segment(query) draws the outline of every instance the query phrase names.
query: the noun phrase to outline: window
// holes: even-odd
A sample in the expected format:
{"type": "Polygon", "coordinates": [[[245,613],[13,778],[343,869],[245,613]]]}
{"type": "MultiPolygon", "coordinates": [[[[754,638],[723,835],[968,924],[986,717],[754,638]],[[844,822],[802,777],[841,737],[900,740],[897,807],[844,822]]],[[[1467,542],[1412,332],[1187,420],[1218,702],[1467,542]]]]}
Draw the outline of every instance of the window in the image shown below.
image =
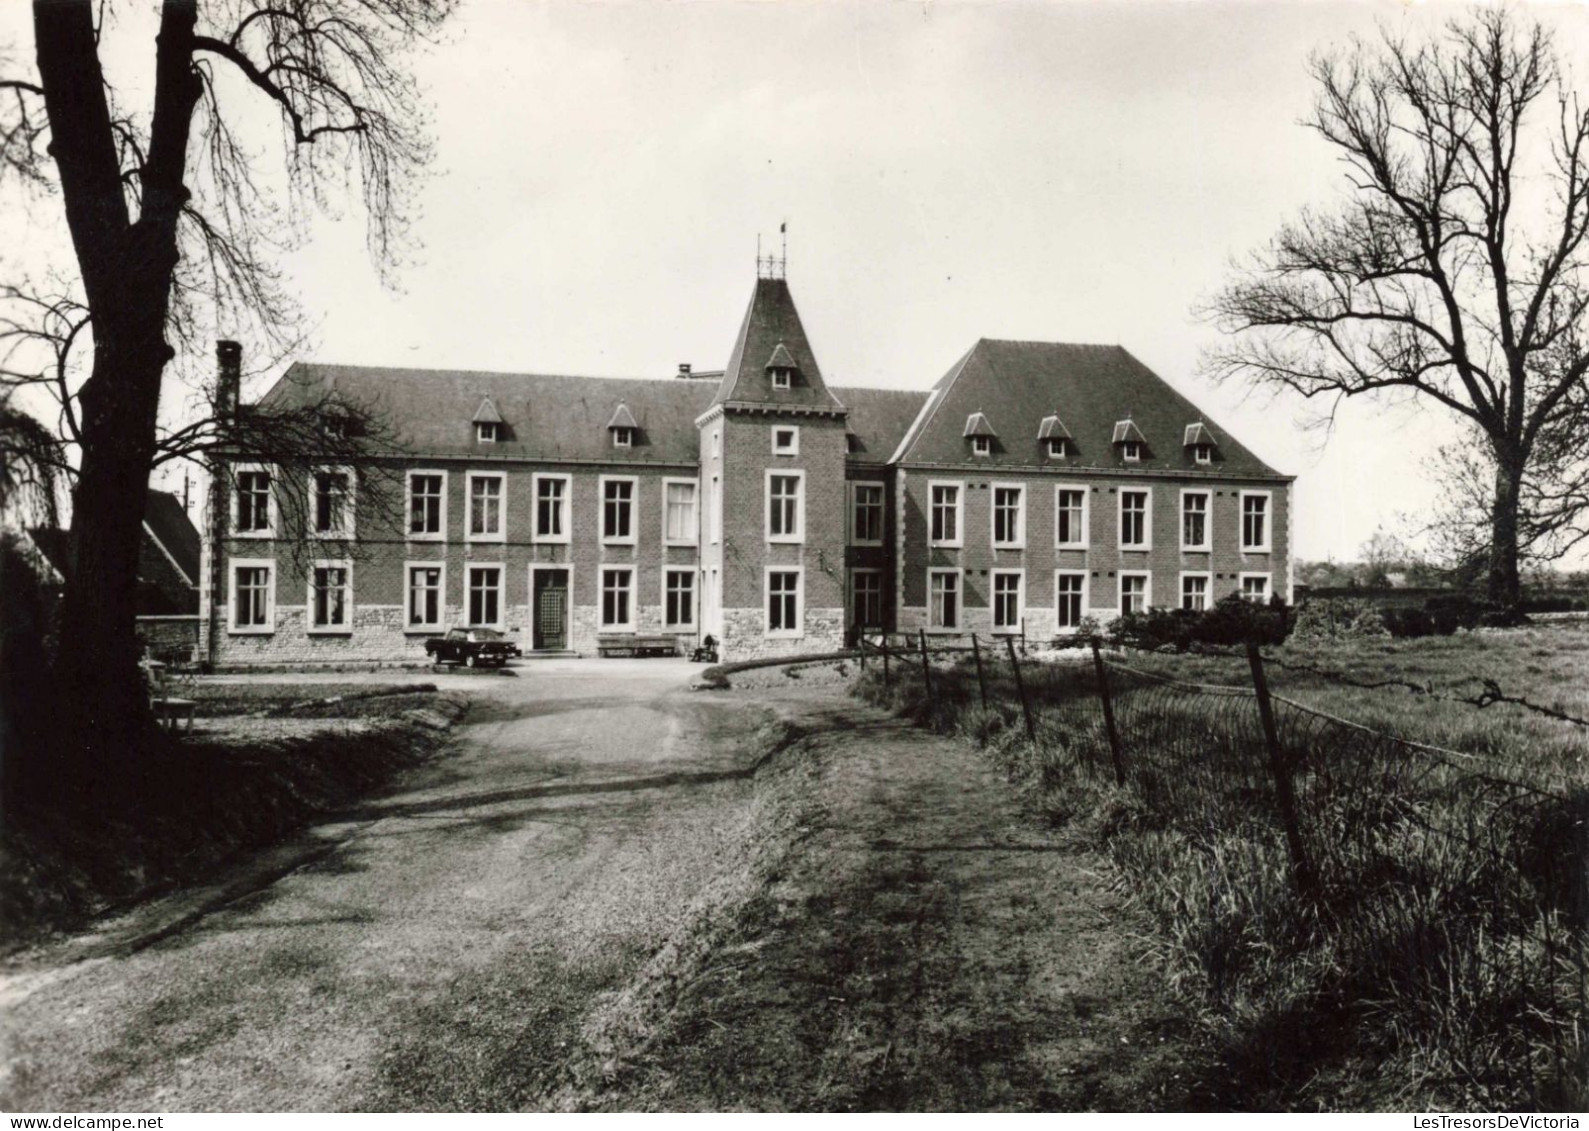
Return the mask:
{"type": "Polygon", "coordinates": [[[274,563],[266,560],[234,560],[232,569],[231,630],[236,633],[268,633],[273,631],[274,563]]]}
{"type": "Polygon", "coordinates": [[[601,477],[602,501],[602,541],[633,544],[636,540],[634,514],[635,479],[630,478],[617,478],[601,477]]]}
{"type": "Polygon", "coordinates": [[[698,487],[694,480],[664,480],[664,542],[671,545],[695,545],[698,537],[697,502],[698,487]]]}
{"type": "Polygon", "coordinates": [[[410,540],[445,540],[446,492],[446,475],[442,472],[410,472],[408,478],[409,516],[408,527],[410,540]]]}
{"type": "Polygon", "coordinates": [[[1211,445],[1203,444],[1199,444],[1193,446],[1194,461],[1200,465],[1208,465],[1212,463],[1212,455],[1213,449],[1211,445]]]}
{"type": "Polygon", "coordinates": [[[567,543],[569,539],[569,517],[568,513],[571,485],[569,477],[536,474],[533,478],[533,487],[535,498],[535,517],[534,536],[537,541],[549,543],[567,543]]]}
{"type": "Polygon", "coordinates": [[[236,475],[236,507],[234,532],[241,535],[271,535],[273,527],[271,499],[272,475],[268,470],[257,469],[239,470],[236,475]]]}
{"type": "Polygon", "coordinates": [[[771,382],[772,388],[780,390],[788,390],[791,386],[792,371],[786,367],[776,367],[771,370],[771,382]]]}
{"type": "Polygon", "coordinates": [[[960,597],[960,575],[958,570],[944,569],[929,570],[929,627],[940,629],[957,629],[959,625],[960,597]]]}
{"type": "Polygon", "coordinates": [[[469,540],[502,541],[505,537],[504,510],[505,480],[504,475],[469,472],[467,476],[469,491],[469,540]]]}
{"type": "Polygon", "coordinates": [[[671,628],[693,628],[695,624],[695,573],[693,569],[675,570],[664,571],[664,616],[665,626],[671,628]]]}
{"type": "Polygon", "coordinates": [[[1142,442],[1128,440],[1121,443],[1122,459],[1127,462],[1140,462],[1142,455],[1142,442]]]}
{"type": "Polygon", "coordinates": [[[771,432],[772,440],[772,452],[776,455],[790,456],[797,455],[799,451],[799,429],[791,426],[779,426],[773,428],[771,432]]]}
{"type": "Polygon", "coordinates": [[[496,422],[476,422],[476,437],[478,443],[495,443],[500,437],[500,424],[496,422]]]}
{"type": "Polygon", "coordinates": [[[851,576],[852,606],[852,624],[864,628],[880,628],[884,627],[883,612],[883,577],[880,570],[853,570],[851,576]]]}
{"type": "Polygon", "coordinates": [[[1245,573],[1240,575],[1240,595],[1247,600],[1260,603],[1267,602],[1270,598],[1271,581],[1269,573],[1245,573]]]}
{"type": "Polygon", "coordinates": [[[994,547],[1019,548],[1024,546],[1024,488],[1020,486],[1005,486],[995,485],[992,494],[992,539],[994,547]]]}
{"type": "Polygon", "coordinates": [[[468,569],[468,625],[473,626],[500,627],[502,612],[501,585],[502,581],[502,568],[498,566],[486,566],[470,565],[468,569]]]}
{"type": "Polygon", "coordinates": [[[1182,512],[1181,549],[1193,551],[1205,551],[1211,549],[1209,521],[1210,493],[1206,491],[1183,491],[1181,496],[1182,512]]]}
{"type": "Polygon", "coordinates": [[[1241,492],[1242,532],[1242,550],[1252,552],[1268,552],[1270,548],[1269,492],[1241,492]]]}
{"type": "Polygon", "coordinates": [[[984,457],[991,455],[991,437],[980,435],[971,437],[971,448],[973,456],[984,457]]]}
{"type": "Polygon", "coordinates": [[[1062,437],[1050,437],[1047,442],[1047,447],[1048,457],[1057,459],[1066,457],[1067,452],[1066,440],[1062,437]]]}
{"type": "Polygon", "coordinates": [[[1088,574],[1077,571],[1062,571],[1055,574],[1056,612],[1056,624],[1061,629],[1073,629],[1078,628],[1085,614],[1085,598],[1088,574]]]}
{"type": "Polygon", "coordinates": [[[878,546],[882,545],[884,533],[884,484],[856,482],[851,485],[852,515],[851,540],[854,545],[878,546]]]}
{"type": "Polygon", "coordinates": [[[1086,488],[1060,487],[1056,489],[1056,548],[1084,548],[1088,545],[1087,528],[1087,510],[1089,494],[1086,488]]]}
{"type": "Polygon", "coordinates": [[[604,567],[602,573],[601,629],[634,629],[632,592],[634,571],[629,568],[604,567]]]}
{"type": "Polygon", "coordinates": [[[350,487],[353,479],[348,471],[336,469],[322,469],[314,473],[311,480],[312,496],[312,528],[314,535],[322,537],[352,534],[352,503],[350,487]]]}
{"type": "Polygon", "coordinates": [[[799,635],[801,631],[801,576],[798,570],[771,569],[767,575],[767,635],[799,635]]]}
{"type": "Polygon", "coordinates": [[[932,483],[930,487],[930,543],[936,546],[959,547],[961,543],[959,516],[961,489],[960,484],[932,483]]]}
{"type": "Polygon", "coordinates": [[[310,578],[310,631],[351,631],[351,570],[346,562],[320,562],[312,566],[310,578]]]}
{"type": "Polygon", "coordinates": [[[620,426],[612,429],[614,447],[623,448],[632,448],[634,428],[620,426]]]}
{"type": "Polygon", "coordinates": [[[1181,577],[1181,609],[1196,611],[1206,611],[1209,606],[1209,597],[1210,579],[1207,573],[1183,573],[1181,577]]]}
{"type": "Polygon", "coordinates": [[[1149,588],[1150,575],[1143,573],[1123,573],[1119,574],[1120,594],[1120,608],[1122,614],[1146,612],[1151,598],[1149,588]]]}
{"type": "Polygon", "coordinates": [[[1020,631],[1023,613],[1022,588],[1022,574],[1018,571],[996,571],[992,572],[992,626],[994,632],[1015,632],[1020,631]]]}
{"type": "Polygon", "coordinates": [[[1150,493],[1142,490],[1121,490],[1120,495],[1120,547],[1127,549],[1148,549],[1150,542],[1150,493]]]}
{"type": "Polygon", "coordinates": [[[429,629],[438,628],[443,624],[444,598],[444,565],[440,563],[409,563],[406,568],[407,577],[406,592],[406,624],[409,629],[429,629]]]}
{"type": "Polygon", "coordinates": [[[767,537],[769,541],[798,542],[803,538],[803,474],[796,472],[769,472],[767,479],[767,537]]]}

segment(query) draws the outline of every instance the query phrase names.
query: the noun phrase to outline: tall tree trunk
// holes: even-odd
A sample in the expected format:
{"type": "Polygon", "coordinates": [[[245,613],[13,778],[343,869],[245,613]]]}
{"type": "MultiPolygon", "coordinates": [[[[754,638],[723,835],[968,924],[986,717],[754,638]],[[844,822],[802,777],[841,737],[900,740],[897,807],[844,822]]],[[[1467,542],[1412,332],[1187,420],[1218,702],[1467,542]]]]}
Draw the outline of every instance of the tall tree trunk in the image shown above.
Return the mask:
{"type": "Polygon", "coordinates": [[[1487,596],[1490,601],[1504,608],[1515,608],[1521,601],[1521,588],[1519,562],[1519,517],[1522,471],[1521,461],[1502,458],[1497,461],[1494,498],[1492,503],[1490,555],[1488,565],[1487,596]]]}

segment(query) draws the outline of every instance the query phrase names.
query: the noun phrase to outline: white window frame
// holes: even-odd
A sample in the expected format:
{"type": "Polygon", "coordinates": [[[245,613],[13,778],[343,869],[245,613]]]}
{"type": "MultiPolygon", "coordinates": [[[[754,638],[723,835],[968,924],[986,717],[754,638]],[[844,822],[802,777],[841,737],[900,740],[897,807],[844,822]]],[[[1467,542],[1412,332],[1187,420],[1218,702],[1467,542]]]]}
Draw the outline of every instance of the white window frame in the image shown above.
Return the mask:
{"type": "Polygon", "coordinates": [[[476,423],[476,443],[494,444],[499,441],[501,424],[497,422],[480,421],[476,423]]]}
{"type": "Polygon", "coordinates": [[[1117,572],[1117,605],[1120,615],[1125,615],[1127,611],[1125,602],[1124,583],[1128,577],[1139,577],[1144,579],[1143,608],[1144,613],[1153,607],[1153,583],[1152,572],[1148,570],[1122,570],[1117,572]]]}
{"type": "Polygon", "coordinates": [[[882,628],[885,622],[887,608],[884,594],[883,579],[884,570],[879,567],[852,567],[850,571],[849,588],[851,624],[845,627],[854,627],[858,622],[858,592],[856,581],[860,576],[875,577],[878,582],[877,590],[879,618],[875,625],[862,625],[862,627],[882,628]]]}
{"type": "Polygon", "coordinates": [[[227,620],[229,633],[233,635],[269,635],[274,633],[276,617],[276,561],[269,558],[233,558],[228,561],[227,584],[227,620]],[[265,623],[261,625],[239,625],[237,621],[237,570],[260,568],[266,569],[266,606],[265,623]]]}
{"type": "Polygon", "coordinates": [[[1204,488],[1182,489],[1180,493],[1180,527],[1179,534],[1181,550],[1185,552],[1212,552],[1213,514],[1213,491],[1204,488]],[[1203,516],[1203,528],[1204,540],[1200,545],[1186,542],[1186,500],[1192,496],[1201,496],[1205,501],[1203,516]]]}
{"type": "Polygon", "coordinates": [[[353,631],[354,605],[353,566],[351,559],[322,559],[310,561],[307,573],[306,586],[305,632],[312,635],[351,635],[353,631]],[[346,570],[345,601],[345,623],[333,625],[316,625],[315,620],[315,571],[322,568],[338,568],[346,570]]]}
{"type": "Polygon", "coordinates": [[[1240,490],[1239,495],[1239,510],[1238,514],[1240,547],[1242,553],[1268,553],[1272,552],[1275,517],[1273,502],[1273,492],[1268,490],[1240,490]],[[1248,545],[1246,538],[1246,507],[1248,498],[1261,498],[1265,499],[1264,510],[1264,539],[1261,545],[1248,545]]]}
{"type": "Polygon", "coordinates": [[[665,566],[661,570],[661,611],[662,622],[665,630],[683,632],[696,630],[700,621],[700,603],[701,587],[698,577],[698,567],[693,565],[685,566],[665,566]],[[686,622],[672,622],[668,620],[668,598],[670,593],[669,580],[672,575],[684,575],[690,579],[691,609],[692,618],[686,622]]]}
{"type": "Polygon", "coordinates": [[[447,617],[447,569],[445,560],[406,560],[403,564],[403,614],[404,632],[430,634],[446,625],[447,617]],[[413,590],[411,582],[411,572],[416,569],[439,569],[438,585],[437,620],[417,623],[412,620],[413,608],[413,590]]]}
{"type": "Polygon", "coordinates": [[[701,516],[701,493],[698,479],[686,477],[663,477],[661,491],[662,538],[664,546],[693,547],[698,545],[701,516]],[[685,538],[670,537],[668,533],[669,511],[669,501],[668,494],[670,486],[688,485],[692,491],[692,514],[691,529],[685,538]]]}
{"type": "Polygon", "coordinates": [[[640,520],[639,509],[639,480],[638,476],[613,475],[600,475],[598,479],[598,525],[601,543],[605,545],[624,545],[633,546],[637,544],[640,520]],[[629,498],[629,533],[625,535],[610,535],[607,528],[607,484],[625,482],[630,485],[629,498]]]}
{"type": "Polygon", "coordinates": [[[565,545],[570,543],[574,512],[573,495],[573,476],[566,473],[533,473],[531,477],[531,538],[534,543],[550,545],[565,545]],[[546,481],[559,481],[563,482],[562,507],[562,533],[549,535],[542,531],[540,521],[540,484],[546,481]]]}
{"type": "Polygon", "coordinates": [[[1026,611],[1027,588],[1024,568],[996,569],[989,570],[989,619],[990,633],[994,635],[1017,635],[1021,633],[1026,611]],[[997,625],[997,578],[1011,576],[1017,577],[1016,610],[1015,620],[1013,624],[1001,626],[997,625]]]}
{"type": "Polygon", "coordinates": [[[634,429],[624,426],[612,428],[613,444],[614,448],[633,448],[633,435],[634,429]]]}
{"type": "Polygon", "coordinates": [[[1076,569],[1055,569],[1054,574],[1054,607],[1056,631],[1060,633],[1074,633],[1080,630],[1080,622],[1089,616],[1090,576],[1088,571],[1076,569]],[[1060,625],[1059,599],[1061,595],[1059,581],[1061,577],[1081,577],[1079,613],[1076,625],[1060,625]]]}
{"type": "Polygon", "coordinates": [[[1026,498],[1026,484],[1009,482],[995,482],[990,485],[989,532],[991,545],[997,549],[1024,549],[1026,545],[1027,517],[1026,498]],[[996,536],[997,530],[997,497],[1000,490],[1016,490],[1018,497],[1016,519],[1016,535],[1013,540],[999,541],[996,536]]]}
{"type": "Polygon", "coordinates": [[[764,568],[764,578],[762,593],[763,635],[769,639],[798,639],[804,637],[804,567],[797,565],[769,565],[764,568]],[[771,576],[776,573],[791,573],[796,575],[795,604],[795,629],[771,629],[770,603],[771,591],[771,576]]]}
{"type": "Polygon", "coordinates": [[[598,633],[634,633],[637,621],[638,567],[635,563],[615,563],[600,566],[598,573],[597,610],[598,633]],[[605,621],[605,597],[607,590],[606,582],[609,574],[624,572],[629,574],[627,621],[609,623],[605,621]]]}
{"type": "Polygon", "coordinates": [[[1211,465],[1213,461],[1212,457],[1213,449],[1212,445],[1202,444],[1193,445],[1194,462],[1199,465],[1211,465]]]}
{"type": "Polygon", "coordinates": [[[448,536],[449,473],[445,470],[420,468],[407,470],[405,481],[405,540],[412,542],[447,542],[448,536]],[[439,500],[438,528],[436,532],[412,532],[412,522],[414,507],[413,480],[419,476],[436,477],[441,481],[439,500]]]}
{"type": "Polygon", "coordinates": [[[991,446],[992,438],[984,435],[971,436],[971,454],[977,458],[988,458],[992,455],[991,446]]]}
{"type": "Polygon", "coordinates": [[[1091,490],[1086,484],[1062,482],[1055,485],[1054,502],[1054,544],[1056,549],[1084,550],[1090,547],[1090,506],[1091,490]],[[1059,520],[1061,491],[1079,492],[1082,499],[1080,523],[1080,541],[1064,542],[1059,540],[1060,525],[1059,520]]]}
{"type": "Polygon", "coordinates": [[[880,481],[866,480],[859,480],[848,483],[848,523],[849,543],[854,546],[869,547],[882,547],[886,535],[886,509],[887,495],[886,484],[880,481]],[[858,494],[862,488],[877,491],[879,500],[877,506],[879,518],[879,537],[875,539],[863,539],[858,536],[856,519],[858,508],[858,494]]]}
{"type": "Polygon", "coordinates": [[[966,481],[928,480],[926,513],[928,542],[930,548],[962,548],[964,543],[965,523],[966,481]],[[934,495],[937,488],[952,487],[956,490],[955,517],[955,535],[953,539],[934,539],[932,535],[935,504],[934,495]]]}
{"type": "Polygon", "coordinates": [[[1212,609],[1215,603],[1213,585],[1213,577],[1211,571],[1180,571],[1178,579],[1177,603],[1176,608],[1184,610],[1189,608],[1186,604],[1186,583],[1188,579],[1199,578],[1204,581],[1203,604],[1202,609],[1196,611],[1206,612],[1212,609]]]}
{"type": "Polygon", "coordinates": [[[965,618],[965,597],[964,570],[959,567],[929,567],[927,571],[926,622],[926,632],[955,633],[961,632],[965,618]],[[952,574],[957,578],[956,587],[956,623],[952,625],[933,625],[933,578],[941,574],[952,574]]]}
{"type": "Polygon", "coordinates": [[[275,539],[279,523],[279,511],[277,499],[277,477],[273,466],[262,463],[236,464],[232,469],[232,492],[230,521],[231,537],[238,539],[275,539]],[[245,473],[263,473],[269,477],[266,505],[267,525],[264,530],[243,531],[239,526],[242,492],[239,486],[239,478],[245,473]]]}
{"type": "Polygon", "coordinates": [[[764,534],[766,542],[776,544],[803,544],[805,540],[806,522],[805,508],[806,504],[806,472],[802,469],[768,468],[764,476],[764,534]],[[771,489],[774,478],[795,478],[798,482],[798,489],[795,501],[795,532],[775,535],[772,531],[773,498],[771,489]]]}
{"type": "Polygon", "coordinates": [[[792,386],[792,371],[787,367],[778,366],[771,369],[771,388],[778,390],[789,390],[792,386]]]}
{"type": "Polygon", "coordinates": [[[313,540],[347,541],[355,537],[355,521],[357,486],[356,470],[348,466],[325,465],[312,468],[309,476],[308,493],[309,502],[306,523],[309,538],[313,540]],[[347,492],[343,500],[342,513],[343,524],[335,530],[321,532],[314,529],[317,513],[317,476],[328,473],[345,475],[347,480],[347,492]]]}
{"type": "Polygon", "coordinates": [[[465,562],[465,572],[462,608],[464,622],[467,627],[477,627],[490,628],[500,631],[505,631],[507,606],[506,596],[507,582],[507,564],[502,562],[465,562]],[[497,609],[498,617],[495,622],[476,622],[471,617],[471,599],[474,589],[473,580],[476,574],[489,569],[495,569],[498,575],[497,598],[497,609]]]}
{"type": "Polygon", "coordinates": [[[1249,571],[1239,573],[1236,593],[1246,600],[1254,600],[1246,594],[1245,583],[1250,579],[1260,579],[1264,582],[1265,592],[1262,598],[1255,603],[1267,604],[1272,598],[1274,594],[1272,571],[1249,571]]]}
{"type": "Polygon", "coordinates": [[[1142,456],[1142,441],[1126,440],[1121,443],[1121,457],[1124,462],[1140,463],[1142,456]]]}
{"type": "Polygon", "coordinates": [[[771,426],[770,432],[771,451],[773,455],[786,457],[798,455],[800,450],[800,430],[798,426],[781,424],[771,426]],[[778,438],[780,432],[791,434],[791,444],[787,447],[779,447],[778,438]]]}
{"type": "Polygon", "coordinates": [[[1118,489],[1117,498],[1118,519],[1117,524],[1117,545],[1120,550],[1135,552],[1151,551],[1153,541],[1153,491],[1147,487],[1123,487],[1118,489]],[[1125,529],[1124,522],[1126,514],[1124,503],[1127,494],[1140,494],[1145,496],[1145,505],[1143,513],[1143,540],[1139,543],[1127,543],[1124,538],[1125,529]]]}
{"type": "Polygon", "coordinates": [[[483,471],[467,471],[466,475],[464,536],[467,543],[501,543],[506,541],[508,506],[508,477],[505,472],[483,471]],[[477,534],[473,533],[473,519],[475,504],[473,488],[476,481],[495,479],[502,485],[498,498],[498,529],[494,532],[477,534]]]}
{"type": "Polygon", "coordinates": [[[1052,459],[1065,459],[1068,454],[1068,441],[1063,437],[1049,437],[1046,442],[1047,446],[1047,458],[1052,459]]]}

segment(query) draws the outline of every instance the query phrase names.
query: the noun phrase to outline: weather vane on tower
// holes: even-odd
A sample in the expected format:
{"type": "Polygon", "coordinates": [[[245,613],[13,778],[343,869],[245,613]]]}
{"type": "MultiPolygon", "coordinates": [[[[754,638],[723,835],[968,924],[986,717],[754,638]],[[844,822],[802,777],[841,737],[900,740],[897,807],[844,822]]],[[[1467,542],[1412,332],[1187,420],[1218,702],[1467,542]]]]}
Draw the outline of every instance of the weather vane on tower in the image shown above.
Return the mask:
{"type": "Polygon", "coordinates": [[[762,253],[761,237],[758,233],[757,260],[758,278],[777,279],[786,279],[787,267],[787,222],[780,223],[781,252],[776,256],[769,251],[764,257],[762,253]]]}

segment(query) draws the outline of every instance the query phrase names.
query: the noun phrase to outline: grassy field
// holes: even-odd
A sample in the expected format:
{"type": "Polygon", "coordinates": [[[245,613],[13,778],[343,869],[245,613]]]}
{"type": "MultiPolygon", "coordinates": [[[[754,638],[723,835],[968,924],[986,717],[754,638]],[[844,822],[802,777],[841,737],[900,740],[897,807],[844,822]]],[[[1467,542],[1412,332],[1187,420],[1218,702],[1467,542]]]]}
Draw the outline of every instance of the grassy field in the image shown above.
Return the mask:
{"type": "Polygon", "coordinates": [[[1132,674],[1149,670],[1181,681],[1251,687],[1246,658],[1129,654],[1110,673],[1126,781],[1117,787],[1091,663],[1028,664],[1022,676],[1036,707],[1036,742],[1028,741],[1012,674],[1005,665],[987,668],[989,706],[981,706],[975,670],[965,659],[935,667],[930,695],[915,668],[896,668],[890,688],[872,670],[858,692],[933,727],[959,732],[987,747],[1039,809],[1093,838],[1158,928],[1158,952],[1167,978],[1200,1017],[1239,1084],[1230,1106],[1263,1109],[1569,1109],[1583,1101],[1584,919],[1584,730],[1514,705],[1473,706],[1451,700],[1477,695],[1489,678],[1503,690],[1571,713],[1582,708],[1588,633],[1573,627],[1410,641],[1270,650],[1274,693],[1360,725],[1339,724],[1279,702],[1276,706],[1311,880],[1299,879],[1253,697],[1208,693],[1132,674]],[[1383,737],[1364,727],[1483,756],[1449,760],[1383,737]],[[1516,777],[1550,784],[1539,793],[1505,784],[1516,777]]]}

